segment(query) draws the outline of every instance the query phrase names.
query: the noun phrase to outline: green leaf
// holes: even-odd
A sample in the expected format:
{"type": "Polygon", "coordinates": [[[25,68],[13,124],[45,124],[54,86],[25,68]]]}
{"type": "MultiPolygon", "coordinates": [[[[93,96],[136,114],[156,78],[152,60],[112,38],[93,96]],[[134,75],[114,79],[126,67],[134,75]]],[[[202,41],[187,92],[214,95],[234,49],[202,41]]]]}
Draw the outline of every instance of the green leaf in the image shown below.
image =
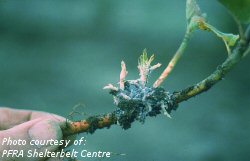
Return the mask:
{"type": "Polygon", "coordinates": [[[187,0],[186,3],[186,18],[188,27],[188,31],[191,32],[199,28],[199,21],[206,21],[205,19],[206,15],[203,13],[201,11],[196,1],[197,0],[187,0]]]}
{"type": "Polygon", "coordinates": [[[200,9],[195,0],[187,0],[186,3],[186,18],[189,24],[191,20],[194,16],[200,16],[202,15],[200,9]]]}
{"type": "Polygon", "coordinates": [[[143,53],[139,58],[139,64],[141,65],[145,65],[147,63],[148,59],[147,54],[147,50],[145,49],[144,48],[143,53]]]}
{"type": "MultiPolygon", "coordinates": [[[[201,11],[196,1],[197,0],[187,0],[186,3],[186,16],[188,28],[187,32],[193,32],[193,31],[198,29],[210,31],[212,32],[223,40],[226,46],[229,55],[230,53],[231,55],[231,51],[230,47],[234,46],[239,38],[239,35],[224,33],[220,31],[213,26],[206,22],[206,15],[203,13],[201,11]]],[[[250,0],[218,0],[221,1],[230,1],[239,3],[243,1],[246,1],[250,3],[250,0]]],[[[250,14],[250,8],[248,11],[248,14],[250,14]]]]}
{"type": "Polygon", "coordinates": [[[218,30],[218,29],[211,25],[205,22],[200,21],[199,25],[200,29],[205,30],[211,31],[223,40],[226,46],[228,53],[229,54],[231,54],[231,50],[230,47],[234,46],[239,38],[239,35],[235,35],[230,33],[224,33],[218,30]]]}
{"type": "Polygon", "coordinates": [[[138,65],[142,66],[146,66],[149,67],[151,63],[154,59],[154,55],[151,55],[149,59],[148,57],[146,48],[145,50],[144,48],[143,53],[139,58],[138,65]]]}
{"type": "Polygon", "coordinates": [[[241,21],[239,22],[246,23],[244,24],[250,23],[250,0],[217,0],[221,3],[229,10],[230,10],[231,13],[234,14],[235,17],[239,20],[241,21]]]}

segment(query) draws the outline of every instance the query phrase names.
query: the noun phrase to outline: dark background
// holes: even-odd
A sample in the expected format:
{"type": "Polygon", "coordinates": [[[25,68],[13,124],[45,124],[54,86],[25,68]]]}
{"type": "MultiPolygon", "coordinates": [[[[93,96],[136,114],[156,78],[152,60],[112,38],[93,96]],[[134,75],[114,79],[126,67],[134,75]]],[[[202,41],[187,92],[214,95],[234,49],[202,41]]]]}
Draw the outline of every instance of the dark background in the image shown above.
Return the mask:
{"type": "MultiPolygon", "coordinates": [[[[66,117],[72,110],[73,106],[79,103],[85,104],[85,112],[89,115],[109,112],[115,109],[112,98],[107,92],[101,89],[108,83],[116,84],[119,80],[120,64],[121,59],[125,61],[129,72],[128,79],[134,79],[138,78],[137,65],[137,60],[143,49],[147,48],[149,53],[155,53],[157,62],[163,63],[163,67],[153,73],[149,80],[151,84],[155,81],[173,55],[181,42],[186,28],[185,13],[185,1],[156,0],[152,1],[148,0],[126,1],[109,0],[55,1],[44,0],[36,1],[0,0],[0,106],[46,111],[58,114],[66,117]]],[[[82,135],[87,137],[87,146],[77,147],[79,150],[84,149],[95,151],[101,150],[128,154],[124,156],[118,156],[102,160],[147,161],[233,161],[237,160],[248,161],[250,157],[250,105],[250,84],[249,65],[250,57],[248,56],[229,73],[225,79],[207,92],[181,104],[178,110],[172,114],[172,119],[162,116],[147,119],[145,124],[134,123],[132,128],[126,131],[117,126],[107,130],[99,130],[93,135],[82,135]]],[[[226,49],[222,41],[211,33],[198,31],[194,35],[184,56],[164,84],[165,88],[172,92],[196,83],[210,74],[227,56],[226,49]]],[[[219,29],[225,32],[237,33],[236,25],[224,7],[216,1],[198,1],[203,11],[207,13],[209,21],[219,29]]],[[[81,159],[85,160],[99,160],[97,159],[81,159]]]]}

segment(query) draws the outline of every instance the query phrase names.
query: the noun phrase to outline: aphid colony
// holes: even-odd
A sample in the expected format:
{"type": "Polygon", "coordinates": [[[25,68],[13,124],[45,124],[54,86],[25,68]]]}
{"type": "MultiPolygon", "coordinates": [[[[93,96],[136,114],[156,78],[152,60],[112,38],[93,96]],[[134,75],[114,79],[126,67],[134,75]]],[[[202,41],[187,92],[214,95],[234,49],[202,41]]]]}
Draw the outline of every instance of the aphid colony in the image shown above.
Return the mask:
{"type": "Polygon", "coordinates": [[[174,109],[176,109],[177,105],[173,103],[171,98],[171,94],[163,88],[159,87],[146,87],[148,77],[150,73],[161,65],[159,63],[153,66],[150,65],[154,58],[154,56],[152,56],[148,59],[145,49],[139,60],[138,67],[140,74],[140,78],[136,80],[125,80],[125,78],[128,72],[127,72],[125,63],[122,61],[121,65],[122,69],[120,75],[120,88],[116,87],[110,84],[103,89],[110,89],[110,94],[114,96],[114,103],[118,108],[114,113],[117,119],[117,123],[121,125],[125,129],[130,128],[132,122],[137,120],[143,123],[145,120],[146,116],[155,116],[162,112],[170,118],[170,112],[174,109]]]}

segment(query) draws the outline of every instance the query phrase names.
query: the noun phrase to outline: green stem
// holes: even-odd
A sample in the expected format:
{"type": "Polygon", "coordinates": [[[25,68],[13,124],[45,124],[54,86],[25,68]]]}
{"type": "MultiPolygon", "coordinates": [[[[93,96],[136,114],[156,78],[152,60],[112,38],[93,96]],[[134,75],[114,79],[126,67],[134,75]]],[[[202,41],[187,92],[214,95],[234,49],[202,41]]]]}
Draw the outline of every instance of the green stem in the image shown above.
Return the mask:
{"type": "Polygon", "coordinates": [[[223,79],[226,74],[240,61],[246,51],[247,53],[249,49],[250,48],[246,49],[246,44],[243,42],[239,42],[237,46],[233,51],[231,55],[229,55],[227,59],[220,65],[217,68],[213,73],[206,78],[200,82],[183,90],[176,92],[173,93],[173,100],[177,103],[179,103],[197,95],[208,90],[209,89],[218,82],[223,79]]]}
{"type": "Polygon", "coordinates": [[[240,38],[242,41],[246,41],[246,37],[245,36],[243,27],[241,23],[237,17],[233,14],[231,14],[231,15],[236,23],[239,31],[240,38]]]}
{"type": "Polygon", "coordinates": [[[159,87],[171,72],[184,53],[185,50],[189,42],[191,36],[193,32],[189,30],[188,26],[182,42],[177,51],[171,60],[168,65],[160,76],[156,81],[153,86],[155,88],[159,87]]]}
{"type": "MultiPolygon", "coordinates": [[[[171,99],[173,104],[178,104],[201,93],[206,91],[209,89],[218,82],[223,79],[226,74],[242,59],[245,53],[250,51],[250,46],[244,42],[243,41],[239,41],[237,45],[233,51],[231,55],[229,55],[225,61],[209,76],[207,78],[196,84],[183,90],[176,92],[174,92],[171,99]]],[[[96,130],[111,126],[112,125],[117,124],[118,119],[115,114],[116,112],[115,110],[114,112],[102,115],[91,116],[85,120],[82,120],[74,122],[68,122],[68,127],[67,125],[65,129],[63,129],[64,133],[64,136],[74,135],[74,134],[87,132],[92,133],[96,130]]],[[[184,44],[184,49],[185,47],[185,42],[184,44]]]]}

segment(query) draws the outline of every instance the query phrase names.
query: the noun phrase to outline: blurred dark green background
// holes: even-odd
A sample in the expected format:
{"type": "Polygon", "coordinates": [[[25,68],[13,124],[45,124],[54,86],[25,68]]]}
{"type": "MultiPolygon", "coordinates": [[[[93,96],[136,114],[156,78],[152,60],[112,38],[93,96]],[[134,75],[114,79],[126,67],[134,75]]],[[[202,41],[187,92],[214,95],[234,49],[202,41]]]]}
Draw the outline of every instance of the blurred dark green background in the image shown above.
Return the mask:
{"type": "MultiPolygon", "coordinates": [[[[112,98],[107,92],[101,89],[108,83],[118,83],[121,59],[125,61],[129,72],[128,79],[134,79],[138,77],[137,66],[137,58],[145,47],[149,53],[156,53],[156,61],[166,65],[178,47],[185,31],[185,1],[155,0],[120,1],[114,0],[51,1],[47,0],[34,1],[0,0],[0,106],[46,111],[58,114],[66,117],[77,103],[82,103],[86,105],[85,111],[89,114],[96,114],[108,112],[115,109],[112,98]]],[[[145,124],[135,123],[131,129],[125,131],[116,125],[108,130],[99,130],[93,135],[87,135],[87,145],[77,149],[87,149],[91,151],[100,150],[128,154],[124,156],[118,156],[102,160],[125,161],[238,161],[248,161],[250,157],[250,80],[249,67],[250,57],[247,57],[229,73],[225,79],[208,92],[182,103],[171,119],[162,116],[147,119],[145,124]]],[[[208,75],[224,60],[227,55],[223,42],[210,33],[204,32],[196,32],[184,56],[163,86],[170,91],[178,90],[195,83],[208,75]]],[[[205,0],[198,1],[203,11],[207,13],[210,22],[222,31],[237,33],[237,29],[233,21],[223,6],[216,1],[205,0]]],[[[150,79],[151,85],[162,71],[163,67],[157,72],[153,73],[150,79]]],[[[80,159],[84,160],[99,160],[97,159],[80,159]]]]}

